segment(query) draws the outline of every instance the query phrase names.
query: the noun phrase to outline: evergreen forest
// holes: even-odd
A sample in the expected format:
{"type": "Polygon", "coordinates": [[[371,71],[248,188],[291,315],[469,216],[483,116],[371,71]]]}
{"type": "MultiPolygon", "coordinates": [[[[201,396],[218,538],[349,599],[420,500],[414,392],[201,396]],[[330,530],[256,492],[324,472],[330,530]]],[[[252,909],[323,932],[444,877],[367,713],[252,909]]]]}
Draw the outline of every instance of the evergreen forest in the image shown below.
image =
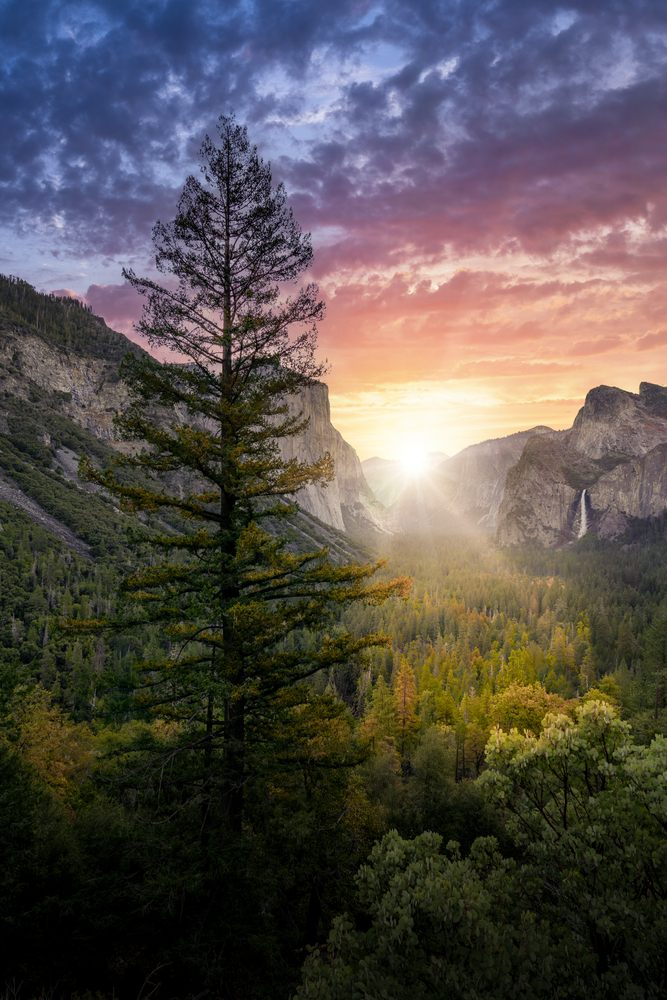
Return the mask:
{"type": "MultiPolygon", "coordinates": [[[[571,983],[554,974],[538,989],[534,969],[523,968],[523,989],[498,995],[496,977],[473,984],[478,996],[578,996],[584,982],[600,996],[661,996],[663,991],[664,739],[667,729],[665,661],[659,644],[666,634],[667,556],[663,524],[643,525],[651,539],[614,545],[589,539],[572,552],[497,550],[487,540],[402,538],[387,546],[388,571],[413,573],[409,599],[391,598],[375,608],[356,603],[339,613],[334,627],[360,637],[375,632],[392,639],[310,678],[312,721],[294,737],[302,741],[297,768],[286,753],[254,789],[239,839],[217,845],[214,859],[199,840],[200,809],[182,809],[141,773],[142,754],[166,765],[177,725],[163,712],[141,705],[142,666],[169,652],[169,640],[153,625],[106,636],[62,632],[62,618],[86,620],[113,610],[123,569],[110,553],[83,559],[8,504],[2,504],[0,611],[2,711],[2,914],[6,983],[24,996],[131,996],[169,990],[173,996],[349,996],[351,934],[367,935],[370,957],[389,953],[404,963],[390,975],[384,957],[379,964],[392,996],[420,996],[414,978],[425,959],[421,935],[433,936],[433,913],[398,914],[420,939],[408,947],[387,938],[387,899],[400,909],[402,895],[388,885],[432,876],[434,864],[456,874],[455,892],[472,892],[459,905],[477,921],[493,921],[494,969],[501,953],[514,982],[513,948],[523,962],[532,948],[541,963],[558,962],[571,933],[585,953],[572,960],[571,983]],[[572,846],[594,869],[598,899],[586,881],[544,894],[544,865],[556,865],[560,878],[574,877],[574,860],[535,854],[508,807],[516,793],[500,795],[488,776],[505,776],[489,738],[525,740],[536,756],[556,725],[569,736],[582,728],[582,718],[598,739],[608,734],[625,749],[609,765],[655,767],[652,755],[662,752],[651,808],[639,818],[637,796],[619,831],[614,800],[633,791],[608,772],[595,837],[572,846]],[[566,923],[578,891],[589,920],[610,924],[606,980],[598,970],[599,958],[566,923]],[[504,939],[511,916],[491,912],[498,901],[533,913],[538,941],[523,949],[521,927],[514,927],[512,949],[504,939]],[[648,925],[655,939],[644,968],[634,972],[627,963],[648,925]],[[650,849],[651,882],[635,870],[650,849]],[[368,872],[384,880],[372,898],[368,872]],[[608,857],[612,839],[617,853],[635,851],[633,857],[608,857]],[[609,893],[620,870],[629,881],[609,893]]],[[[451,942],[450,967],[474,971],[486,954],[488,940],[451,942]]],[[[315,648],[322,637],[304,628],[286,637],[287,650],[315,648]]],[[[575,744],[571,769],[600,758],[575,744]]],[[[367,995],[380,997],[387,985],[375,969],[367,995]]],[[[557,800],[559,773],[540,790],[557,800]]],[[[128,547],[126,559],[147,559],[141,548],[128,547]]],[[[473,995],[465,982],[452,995],[473,995]]]]}

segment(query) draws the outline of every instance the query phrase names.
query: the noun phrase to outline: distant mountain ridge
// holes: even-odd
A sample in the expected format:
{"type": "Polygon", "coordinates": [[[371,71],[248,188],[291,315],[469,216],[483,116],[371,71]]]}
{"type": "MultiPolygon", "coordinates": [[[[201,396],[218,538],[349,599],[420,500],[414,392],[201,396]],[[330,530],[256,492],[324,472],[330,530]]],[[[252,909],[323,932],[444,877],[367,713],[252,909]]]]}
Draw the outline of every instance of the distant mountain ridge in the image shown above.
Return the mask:
{"type": "MultiPolygon", "coordinates": [[[[365,460],[361,463],[364,474],[376,498],[388,509],[398,503],[401,497],[414,479],[418,478],[418,474],[410,471],[405,462],[397,459],[386,459],[375,456],[365,460]]],[[[443,452],[428,452],[424,457],[424,463],[425,469],[430,470],[436,468],[449,457],[443,452]]]]}
{"type": "Polygon", "coordinates": [[[584,530],[611,539],[626,532],[634,520],[656,517],[667,508],[667,387],[643,381],[637,394],[605,385],[591,389],[571,428],[559,431],[542,426],[471,445],[423,475],[409,475],[399,464],[373,458],[362,464],[369,481],[403,530],[437,533],[481,531],[494,535],[499,545],[516,545],[531,542],[554,548],[574,543],[582,531],[582,504],[584,530]]]}
{"type": "Polygon", "coordinates": [[[402,528],[407,531],[462,532],[481,530],[491,534],[495,529],[508,471],[519,459],[526,441],[535,435],[557,436],[562,433],[543,426],[472,445],[423,474],[409,474],[398,462],[392,477],[377,463],[384,460],[370,459],[361,464],[373,489],[402,528]]]}
{"type": "MultiPolygon", "coordinates": [[[[627,530],[633,519],[655,517],[667,508],[667,387],[643,381],[637,394],[604,385],[591,389],[570,430],[558,431],[542,426],[472,445],[450,458],[431,453],[432,468],[419,475],[409,472],[401,462],[374,457],[361,463],[354,449],[331,424],[327,385],[316,383],[289,401],[291,412],[300,412],[311,421],[304,435],[280,443],[282,456],[311,462],[328,450],[334,458],[336,477],[326,488],[310,487],[299,494],[301,529],[319,544],[326,542],[345,553],[354,539],[367,542],[404,531],[493,533],[501,546],[535,542],[551,547],[572,544],[580,534],[584,509],[586,530],[613,539],[627,530]]],[[[90,494],[76,476],[77,457],[84,452],[105,462],[122,444],[115,440],[113,415],[127,405],[128,393],[118,375],[118,363],[126,352],[144,353],[140,347],[115,331],[75,300],[42,295],[25,282],[0,276],[0,483],[0,498],[18,506],[82,553],[116,545],[118,532],[125,533],[124,519],[103,496],[90,494]]]]}

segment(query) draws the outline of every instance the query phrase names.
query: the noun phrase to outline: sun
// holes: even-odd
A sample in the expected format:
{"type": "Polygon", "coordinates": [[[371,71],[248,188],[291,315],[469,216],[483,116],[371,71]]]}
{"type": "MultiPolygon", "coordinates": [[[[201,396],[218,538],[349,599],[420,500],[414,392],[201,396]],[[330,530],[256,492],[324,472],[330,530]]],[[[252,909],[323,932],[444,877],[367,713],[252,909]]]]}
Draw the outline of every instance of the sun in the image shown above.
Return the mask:
{"type": "Polygon", "coordinates": [[[401,463],[406,472],[412,475],[418,475],[422,474],[427,470],[428,464],[427,456],[425,452],[418,449],[413,449],[404,452],[401,458],[401,463]]]}

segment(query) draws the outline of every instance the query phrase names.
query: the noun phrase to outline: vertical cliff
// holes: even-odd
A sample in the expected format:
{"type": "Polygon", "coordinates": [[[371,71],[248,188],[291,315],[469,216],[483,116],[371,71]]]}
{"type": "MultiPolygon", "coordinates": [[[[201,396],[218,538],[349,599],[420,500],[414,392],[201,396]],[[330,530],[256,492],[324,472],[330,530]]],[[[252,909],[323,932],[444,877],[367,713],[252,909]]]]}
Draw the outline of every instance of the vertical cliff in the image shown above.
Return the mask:
{"type": "MultiPolygon", "coordinates": [[[[50,393],[49,405],[57,408],[58,412],[116,448],[121,447],[114,437],[113,419],[116,412],[127,405],[128,393],[118,375],[118,362],[125,352],[140,350],[132,342],[108,329],[102,320],[87,313],[81,317],[86,326],[76,351],[48,338],[48,331],[39,331],[12,315],[0,311],[0,391],[28,401],[31,397],[31,384],[50,393]],[[102,339],[106,345],[103,352],[98,345],[102,339]]],[[[312,462],[328,451],[334,459],[336,479],[325,488],[308,487],[295,498],[303,509],[338,530],[362,538],[397,532],[400,528],[374,496],[366,481],[356,452],[331,424],[327,385],[317,383],[289,401],[291,412],[302,412],[309,422],[305,433],[281,443],[282,456],[312,462]]]]}
{"type": "Polygon", "coordinates": [[[587,394],[585,402],[576,417],[573,426],[566,439],[568,447],[591,458],[598,459],[611,453],[634,457],[644,455],[657,446],[667,441],[667,388],[643,381],[639,388],[639,395],[615,387],[599,386],[593,389],[587,394]]]}
{"type": "Polygon", "coordinates": [[[579,536],[582,496],[584,489],[588,529],[602,537],[615,537],[626,530],[632,518],[646,518],[658,515],[667,507],[667,388],[643,381],[637,394],[602,385],[590,391],[570,430],[560,440],[532,438],[527,442],[518,463],[508,474],[505,492],[499,511],[497,539],[503,546],[533,540],[550,547],[571,543],[579,536]]]}
{"type": "Polygon", "coordinates": [[[325,487],[311,486],[301,491],[296,498],[302,508],[326,523],[350,534],[362,537],[375,534],[393,534],[401,530],[382,504],[377,501],[365,478],[357,453],[331,424],[328,388],[324,383],[316,383],[289,400],[290,413],[302,413],[309,425],[303,434],[282,441],[280,447],[283,459],[297,458],[301,461],[313,462],[329,451],[334,461],[336,479],[325,487]]]}

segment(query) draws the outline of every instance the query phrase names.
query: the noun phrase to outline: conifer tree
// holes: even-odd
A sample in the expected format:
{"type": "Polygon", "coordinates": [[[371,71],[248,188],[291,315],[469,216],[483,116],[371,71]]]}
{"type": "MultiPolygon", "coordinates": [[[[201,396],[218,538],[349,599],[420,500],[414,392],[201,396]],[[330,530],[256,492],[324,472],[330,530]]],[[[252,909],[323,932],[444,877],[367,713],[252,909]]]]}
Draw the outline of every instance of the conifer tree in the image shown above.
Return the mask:
{"type": "Polygon", "coordinates": [[[399,670],[395,679],[394,690],[397,718],[397,729],[401,758],[404,754],[406,745],[416,733],[419,727],[419,719],[416,712],[417,700],[417,693],[414,672],[406,658],[402,656],[399,670]]]}
{"type": "Polygon", "coordinates": [[[656,672],[654,718],[658,718],[660,692],[660,681],[661,671],[667,667],[667,605],[662,604],[657,610],[646,636],[646,647],[649,659],[656,672]]]}
{"type": "Polygon", "coordinates": [[[275,528],[298,511],[294,496],[308,483],[325,487],[335,473],[328,453],[312,464],[281,458],[279,442],[304,431],[307,423],[288,403],[325,372],[315,357],[316,324],[324,309],[312,283],[290,297],[283,292],[312,262],[310,236],[302,233],[288,206],[283,186],[272,187],[270,170],[248,141],[246,129],[224,115],[219,121],[219,144],[206,137],[200,152],[201,179],[188,177],[174,222],[155,224],[153,236],[157,269],[169,278],[164,284],[124,271],[126,279],[146,299],[138,331],[155,348],[167,349],[172,359],[161,363],[148,356],[127,355],[120,369],[132,402],[116,421],[121,437],[142,447],[117,459],[116,467],[101,473],[84,461],[83,472],[121,500],[124,510],[160,516],[165,531],[150,540],[164,554],[161,562],[131,575],[122,585],[127,605],[116,625],[159,624],[170,641],[171,656],[144,664],[144,705],[180,723],[182,759],[194,761],[189,782],[209,821],[215,812],[233,831],[241,828],[245,786],[270,761],[294,755],[298,740],[285,747],[286,734],[294,732],[294,708],[308,698],[302,680],[383,639],[326,631],[336,608],[360,598],[373,604],[405,589],[406,581],[367,585],[379,564],[334,566],[325,550],[294,553],[275,528]],[[320,640],[311,652],[288,649],[284,640],[296,628],[318,633],[320,640]]]}
{"type": "Polygon", "coordinates": [[[380,675],[373,689],[370,710],[367,716],[367,731],[378,747],[383,742],[389,740],[393,742],[396,736],[397,728],[397,720],[396,701],[393,693],[382,675],[380,675]]]}

